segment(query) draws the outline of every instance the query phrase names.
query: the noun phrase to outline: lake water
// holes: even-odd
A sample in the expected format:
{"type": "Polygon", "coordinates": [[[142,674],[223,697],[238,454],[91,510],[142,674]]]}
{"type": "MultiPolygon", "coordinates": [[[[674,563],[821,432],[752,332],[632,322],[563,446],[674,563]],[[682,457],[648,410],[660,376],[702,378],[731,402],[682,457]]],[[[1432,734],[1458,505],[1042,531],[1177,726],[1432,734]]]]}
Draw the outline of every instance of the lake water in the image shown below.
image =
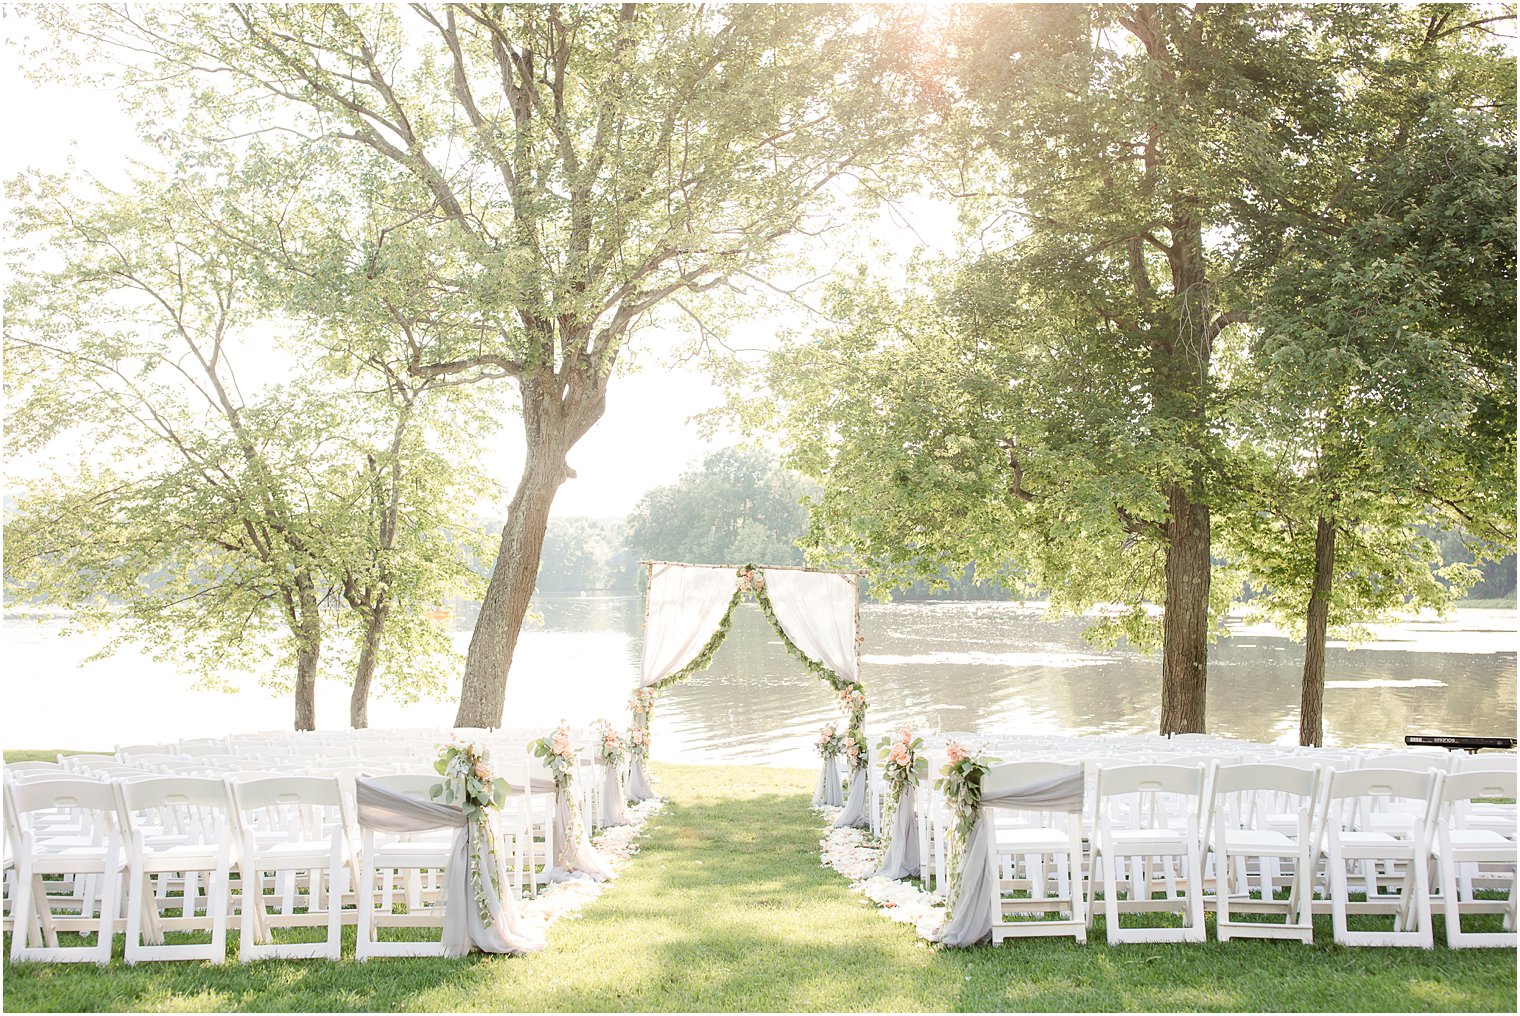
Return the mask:
{"type": "MultiPolygon", "coordinates": [[[[1082,619],[1046,619],[1040,606],[985,602],[871,604],[862,608],[862,677],[871,703],[870,726],[881,732],[902,721],[949,731],[979,727],[1078,734],[1154,732],[1159,714],[1160,662],[1131,650],[1098,651],[1082,642],[1082,619]]],[[[166,665],[129,650],[105,661],[79,665],[104,640],[87,636],[60,637],[63,621],[6,614],[4,622],[4,706],[0,737],[6,747],[108,748],[123,743],[290,727],[291,705],[245,677],[238,693],[189,690],[189,680],[166,665]]],[[[1412,621],[1379,629],[1377,642],[1352,649],[1332,643],[1327,662],[1327,744],[1368,746],[1399,744],[1406,733],[1514,735],[1516,724],[1516,618],[1514,610],[1459,610],[1447,621],[1412,621]]],[[[838,716],[830,689],[796,664],[752,603],[737,611],[731,635],[709,670],[662,695],[655,719],[655,758],[673,761],[762,761],[776,764],[811,765],[811,739],[821,724],[838,716]]],[[[507,724],[548,728],[562,718],[578,724],[604,717],[626,724],[626,697],[636,678],[641,644],[641,604],[629,596],[542,596],[535,602],[544,622],[523,634],[507,694],[507,724]]],[[[1235,625],[1233,636],[1213,648],[1209,676],[1209,731],[1268,742],[1295,742],[1302,647],[1270,630],[1235,625]]],[[[453,720],[452,702],[423,702],[407,706],[377,699],[370,707],[373,726],[445,726],[453,720]]],[[[346,725],[348,688],[333,681],[318,687],[318,726],[346,725]]],[[[470,634],[462,628],[454,634],[462,649],[470,634]]]]}

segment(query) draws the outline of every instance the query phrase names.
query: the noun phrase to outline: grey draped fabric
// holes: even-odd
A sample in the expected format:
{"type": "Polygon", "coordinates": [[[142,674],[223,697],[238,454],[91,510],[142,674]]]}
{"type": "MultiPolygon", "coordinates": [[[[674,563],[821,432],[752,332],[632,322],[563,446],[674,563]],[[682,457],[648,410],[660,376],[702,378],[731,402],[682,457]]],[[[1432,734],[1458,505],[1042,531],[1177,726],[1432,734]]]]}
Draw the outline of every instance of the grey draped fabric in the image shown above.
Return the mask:
{"type": "Polygon", "coordinates": [[[600,797],[600,808],[599,823],[601,827],[617,826],[631,824],[627,813],[625,796],[618,767],[608,765],[603,767],[604,773],[602,791],[600,797]]]}
{"type": "Polygon", "coordinates": [[[960,867],[961,882],[951,915],[940,932],[939,940],[946,945],[958,947],[970,946],[990,941],[992,926],[1002,919],[992,900],[993,859],[991,855],[992,824],[986,813],[989,808],[1003,807],[1039,811],[1055,811],[1080,814],[1083,806],[1083,779],[1081,766],[1072,766],[1068,774],[1010,789],[995,795],[983,796],[976,820],[965,845],[960,867]]]}
{"type": "Polygon", "coordinates": [[[634,756],[630,764],[626,793],[629,800],[635,803],[658,798],[653,791],[641,757],[634,756]]]}
{"type": "Polygon", "coordinates": [[[912,787],[904,787],[897,800],[893,821],[889,834],[888,846],[876,875],[893,879],[898,879],[916,876],[920,873],[920,849],[916,811],[916,796],[912,787]]]}
{"type": "Polygon", "coordinates": [[[578,878],[588,878],[598,882],[610,880],[615,876],[607,862],[592,845],[578,813],[576,803],[564,793],[556,791],[553,820],[553,864],[541,875],[544,882],[555,882],[578,878]]]}
{"type": "Polygon", "coordinates": [[[844,802],[836,756],[829,756],[824,759],[818,786],[813,797],[813,807],[825,806],[842,807],[844,802]]]}
{"type": "Polygon", "coordinates": [[[513,898],[498,894],[494,881],[498,866],[493,841],[477,836],[477,823],[468,821],[457,806],[419,799],[388,790],[360,777],[355,782],[360,827],[393,832],[417,832],[440,828],[456,829],[446,869],[443,892],[444,918],[442,941],[446,957],[465,956],[473,947],[489,953],[520,955],[543,950],[546,941],[523,928],[513,898]],[[472,871],[477,873],[490,923],[484,921],[472,888],[472,871]]]}
{"type": "Polygon", "coordinates": [[[871,825],[867,809],[868,770],[864,766],[852,771],[849,794],[842,811],[833,823],[835,828],[853,827],[867,828],[871,825]]]}

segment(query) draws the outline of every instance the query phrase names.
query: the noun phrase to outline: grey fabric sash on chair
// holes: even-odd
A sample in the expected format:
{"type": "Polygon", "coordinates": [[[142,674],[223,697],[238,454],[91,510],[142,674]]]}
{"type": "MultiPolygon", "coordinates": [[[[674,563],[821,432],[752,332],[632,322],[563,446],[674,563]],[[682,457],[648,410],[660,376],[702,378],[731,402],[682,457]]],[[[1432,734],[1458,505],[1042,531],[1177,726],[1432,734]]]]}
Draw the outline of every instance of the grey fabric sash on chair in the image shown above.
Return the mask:
{"type": "Polygon", "coordinates": [[[920,873],[920,853],[916,809],[916,795],[913,787],[904,787],[898,798],[889,837],[888,849],[883,856],[881,865],[875,874],[881,877],[898,879],[916,876],[920,873]]]}
{"type": "Polygon", "coordinates": [[[868,770],[865,766],[854,770],[851,775],[849,795],[843,810],[833,823],[835,828],[853,827],[868,828],[871,824],[867,810],[868,770]]]}
{"type": "Polygon", "coordinates": [[[658,796],[653,791],[642,760],[636,756],[631,760],[626,794],[629,800],[636,803],[654,799],[658,796]]]}
{"type": "Polygon", "coordinates": [[[813,797],[813,807],[825,806],[842,807],[844,803],[836,756],[827,756],[824,761],[818,786],[813,797]]]}
{"type": "Polygon", "coordinates": [[[1081,766],[1074,766],[1069,774],[1015,788],[981,799],[976,820],[966,843],[960,867],[961,882],[952,913],[939,934],[939,940],[949,946],[964,947],[990,941],[993,923],[1001,918],[992,905],[991,822],[986,813],[988,809],[1001,807],[1040,811],[1054,811],[1080,814],[1083,806],[1084,786],[1081,766]]]}
{"type": "Polygon", "coordinates": [[[600,826],[605,827],[625,825],[631,824],[627,813],[625,796],[618,768],[610,765],[604,767],[604,780],[600,803],[600,826]]]}
{"type": "Polygon", "coordinates": [[[551,865],[542,874],[543,882],[557,882],[580,877],[586,877],[598,882],[610,880],[615,876],[609,865],[591,843],[582,823],[575,821],[576,804],[556,788],[552,776],[535,777],[531,781],[531,789],[536,793],[554,793],[554,805],[552,825],[553,852],[551,865]]]}
{"type": "Polygon", "coordinates": [[[494,842],[478,842],[475,823],[467,821],[458,806],[423,800],[394,792],[359,777],[355,783],[360,828],[406,833],[442,828],[456,829],[446,869],[443,891],[444,916],[442,939],[445,957],[464,956],[474,947],[489,953],[520,955],[543,950],[546,940],[523,929],[513,898],[496,893],[493,877],[496,860],[494,842]],[[472,891],[472,871],[477,871],[491,923],[486,925],[472,891]]]}

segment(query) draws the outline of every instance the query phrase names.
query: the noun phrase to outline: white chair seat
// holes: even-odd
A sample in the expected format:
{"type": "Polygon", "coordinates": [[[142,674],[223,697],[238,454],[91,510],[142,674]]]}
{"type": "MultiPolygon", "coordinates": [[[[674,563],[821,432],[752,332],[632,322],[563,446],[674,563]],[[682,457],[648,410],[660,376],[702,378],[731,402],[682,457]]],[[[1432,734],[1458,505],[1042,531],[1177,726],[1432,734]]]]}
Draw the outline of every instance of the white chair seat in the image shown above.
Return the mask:
{"type": "Polygon", "coordinates": [[[1110,842],[1124,854],[1166,854],[1187,852],[1188,844],[1188,837],[1183,831],[1154,829],[1116,829],[1111,832],[1110,842]]]}
{"type": "Polygon", "coordinates": [[[1013,828],[998,830],[996,842],[998,850],[1005,854],[1024,852],[1033,853],[1063,851],[1069,848],[1070,838],[1067,833],[1058,829],[1044,828],[1013,828]]]}
{"type": "MultiPolygon", "coordinates": [[[[1224,845],[1230,853],[1249,856],[1293,856],[1299,853],[1301,848],[1293,838],[1277,831],[1266,829],[1230,831],[1224,839],[1224,845]]],[[[1217,845],[1211,841],[1211,847],[1217,845]]]]}

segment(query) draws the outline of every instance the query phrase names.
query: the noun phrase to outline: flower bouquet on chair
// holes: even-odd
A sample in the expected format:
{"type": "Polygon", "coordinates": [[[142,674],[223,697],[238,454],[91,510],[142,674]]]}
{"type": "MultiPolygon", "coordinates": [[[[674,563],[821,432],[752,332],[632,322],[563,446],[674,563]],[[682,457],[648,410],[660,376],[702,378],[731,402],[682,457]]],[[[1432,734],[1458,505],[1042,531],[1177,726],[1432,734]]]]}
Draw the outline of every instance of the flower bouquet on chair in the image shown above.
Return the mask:
{"type": "Polygon", "coordinates": [[[818,786],[813,797],[813,807],[842,807],[844,803],[837,760],[844,747],[844,737],[838,732],[835,724],[829,723],[822,728],[816,742],[816,748],[823,760],[823,766],[818,786]]]}
{"type": "Polygon", "coordinates": [[[452,742],[443,747],[433,766],[443,779],[430,788],[430,798],[458,807],[471,828],[469,840],[470,864],[470,887],[483,924],[489,928],[495,921],[491,900],[501,900],[501,870],[495,850],[496,839],[489,812],[499,809],[505,801],[509,787],[506,780],[493,775],[488,751],[480,744],[452,742]]]}
{"type": "Polygon", "coordinates": [[[577,761],[576,751],[570,740],[568,725],[563,722],[550,737],[537,739],[529,745],[530,753],[543,761],[554,783],[555,795],[553,826],[552,866],[545,874],[545,881],[554,882],[580,876],[589,877],[596,881],[604,881],[612,877],[611,869],[594,848],[580,822],[573,790],[577,761]]]}
{"type": "Polygon", "coordinates": [[[623,788],[622,770],[627,754],[627,745],[608,721],[600,720],[597,724],[598,739],[597,758],[603,768],[603,782],[599,805],[598,824],[602,827],[626,825],[630,822],[626,809],[626,796],[623,788]]]}
{"type": "Polygon", "coordinates": [[[849,787],[843,810],[836,818],[834,824],[835,828],[846,827],[868,828],[871,824],[868,810],[869,758],[869,747],[863,731],[857,726],[853,726],[845,733],[843,755],[849,766],[849,787]]]}
{"type": "Polygon", "coordinates": [[[649,735],[646,727],[636,725],[629,728],[627,735],[629,758],[628,780],[625,790],[628,801],[635,804],[659,797],[652,790],[647,770],[649,755],[649,735]]]}
{"type": "Polygon", "coordinates": [[[928,771],[928,760],[920,755],[923,745],[922,740],[913,736],[911,727],[905,724],[899,729],[895,738],[885,736],[878,745],[883,762],[883,778],[887,790],[884,808],[883,826],[887,831],[887,845],[878,875],[895,879],[919,875],[919,848],[917,818],[914,791],[928,771]]]}

